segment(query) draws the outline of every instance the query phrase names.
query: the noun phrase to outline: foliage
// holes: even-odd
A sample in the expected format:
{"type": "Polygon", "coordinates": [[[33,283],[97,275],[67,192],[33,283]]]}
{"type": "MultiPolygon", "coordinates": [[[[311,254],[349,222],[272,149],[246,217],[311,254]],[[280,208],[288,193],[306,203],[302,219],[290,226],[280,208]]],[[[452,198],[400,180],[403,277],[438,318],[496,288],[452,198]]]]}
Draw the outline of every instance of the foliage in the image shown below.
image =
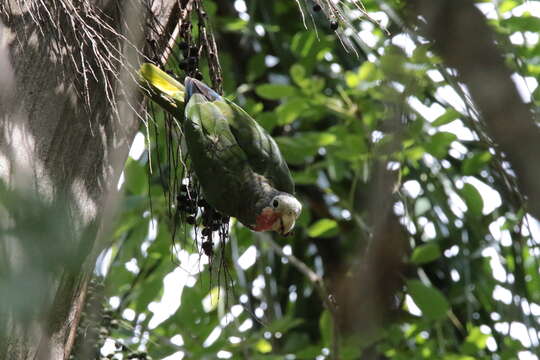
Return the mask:
{"type": "MultiPolygon", "coordinates": [[[[346,14],[359,31],[358,57],[341,45],[322,15],[312,12],[316,27],[304,28],[295,1],[254,2],[205,2],[205,6],[216,36],[224,78],[224,90],[275,137],[295,177],[297,192],[305,206],[294,236],[277,241],[330,283],[353,269],[371,243],[372,227],[368,203],[376,162],[384,161],[397,173],[393,208],[405,230],[411,249],[402,289],[396,292],[398,316],[368,335],[342,329],[340,345],[341,359],[365,358],[377,354],[394,359],[513,359],[536,353],[539,347],[540,283],[538,260],[538,222],[527,213],[507,163],[488,138],[471,101],[454,76],[412,27],[403,27],[404,1],[364,1],[367,11],[389,29],[389,34],[366,19],[358,10],[346,14]]],[[[114,243],[96,271],[107,269],[106,293],[121,325],[111,336],[133,350],[143,350],[155,358],[184,358],[316,359],[328,358],[332,344],[332,319],[311,283],[286,259],[275,255],[262,236],[234,223],[227,257],[234,285],[226,296],[216,296],[220,284],[213,282],[206,255],[198,254],[190,227],[184,224],[177,233],[178,242],[172,243],[168,200],[161,189],[166,180],[156,169],[159,154],[167,154],[163,117],[154,117],[157,132],[141,129],[152,141],[140,157],[133,156],[126,162],[123,203],[114,234],[114,243]]],[[[479,1],[481,9],[491,9],[490,24],[513,71],[530,84],[528,101],[539,106],[540,46],[536,34],[540,21],[529,9],[539,9],[537,1],[479,1]]],[[[182,77],[174,58],[167,67],[182,77]]],[[[206,80],[209,70],[202,67],[206,80]]]]}

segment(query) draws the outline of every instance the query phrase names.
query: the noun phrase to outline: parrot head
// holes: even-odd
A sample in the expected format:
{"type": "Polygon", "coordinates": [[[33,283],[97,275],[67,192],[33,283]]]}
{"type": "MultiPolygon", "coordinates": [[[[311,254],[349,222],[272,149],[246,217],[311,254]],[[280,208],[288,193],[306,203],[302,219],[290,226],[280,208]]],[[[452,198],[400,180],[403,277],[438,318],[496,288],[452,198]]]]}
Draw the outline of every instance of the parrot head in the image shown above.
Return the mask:
{"type": "Polygon", "coordinates": [[[292,230],[294,228],[295,222],[301,213],[302,207],[301,203],[293,196],[287,193],[280,193],[272,198],[269,204],[263,208],[260,214],[256,218],[256,225],[252,227],[252,230],[259,231],[275,231],[284,236],[288,235],[292,230]]]}

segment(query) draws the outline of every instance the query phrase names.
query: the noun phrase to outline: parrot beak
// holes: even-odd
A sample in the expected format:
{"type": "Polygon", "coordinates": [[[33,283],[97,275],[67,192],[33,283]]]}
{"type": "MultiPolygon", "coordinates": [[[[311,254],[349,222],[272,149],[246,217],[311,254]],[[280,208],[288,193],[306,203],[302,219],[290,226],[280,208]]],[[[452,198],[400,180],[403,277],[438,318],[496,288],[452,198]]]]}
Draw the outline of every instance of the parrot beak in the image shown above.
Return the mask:
{"type": "Polygon", "coordinates": [[[295,223],[297,217],[296,214],[282,214],[279,220],[280,222],[280,227],[278,232],[283,236],[287,236],[291,234],[292,230],[294,229],[295,223]]]}

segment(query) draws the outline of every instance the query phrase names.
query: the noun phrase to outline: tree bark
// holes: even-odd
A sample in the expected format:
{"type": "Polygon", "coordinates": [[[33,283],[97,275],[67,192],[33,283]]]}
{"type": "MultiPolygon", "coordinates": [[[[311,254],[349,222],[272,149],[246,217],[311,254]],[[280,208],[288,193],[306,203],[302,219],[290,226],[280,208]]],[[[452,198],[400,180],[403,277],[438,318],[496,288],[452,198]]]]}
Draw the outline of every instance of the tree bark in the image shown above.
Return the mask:
{"type": "Polygon", "coordinates": [[[0,294],[0,359],[68,359],[73,344],[75,332],[83,305],[86,282],[92,272],[97,256],[105,244],[118,193],[117,184],[132,141],[139,125],[137,110],[141,105],[134,78],[146,39],[167,36],[163,29],[172,28],[167,22],[176,11],[174,0],[155,1],[148,8],[145,1],[135,2],[84,0],[59,0],[40,2],[9,0],[0,4],[0,178],[0,294]]]}

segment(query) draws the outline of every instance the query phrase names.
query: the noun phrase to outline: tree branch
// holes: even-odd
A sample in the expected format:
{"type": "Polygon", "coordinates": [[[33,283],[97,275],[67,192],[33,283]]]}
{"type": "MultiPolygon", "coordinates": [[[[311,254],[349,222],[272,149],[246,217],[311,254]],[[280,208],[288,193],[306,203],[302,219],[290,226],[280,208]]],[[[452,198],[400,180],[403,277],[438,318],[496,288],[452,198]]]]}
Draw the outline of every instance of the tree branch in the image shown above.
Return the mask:
{"type": "Polygon", "coordinates": [[[287,259],[294,267],[307,277],[310,282],[315,286],[319,295],[325,306],[331,314],[332,320],[332,359],[339,360],[339,330],[338,323],[337,304],[333,295],[328,290],[322,277],[317,274],[303,262],[291,254],[285,254],[282,248],[268,235],[265,240],[276,254],[287,259]]]}

